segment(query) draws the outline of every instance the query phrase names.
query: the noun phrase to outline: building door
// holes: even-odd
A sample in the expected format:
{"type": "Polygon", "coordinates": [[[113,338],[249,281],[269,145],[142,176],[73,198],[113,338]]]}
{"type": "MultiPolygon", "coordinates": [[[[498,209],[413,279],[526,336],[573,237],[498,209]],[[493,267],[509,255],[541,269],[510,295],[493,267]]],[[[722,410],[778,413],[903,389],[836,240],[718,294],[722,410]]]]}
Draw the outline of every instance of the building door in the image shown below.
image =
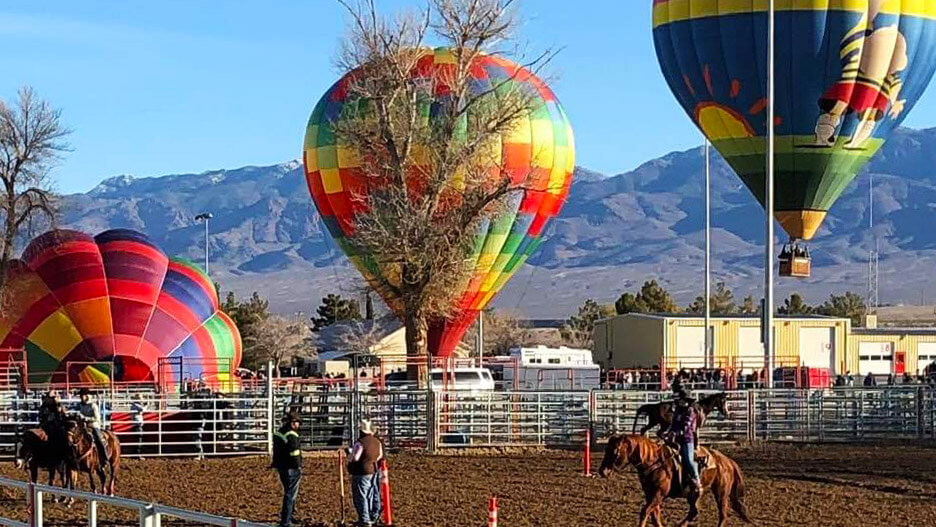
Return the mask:
{"type": "Polygon", "coordinates": [[[925,373],[925,369],[931,364],[936,361],[936,343],[932,342],[919,342],[918,347],[917,374],[921,375],[925,373]]]}
{"type": "Polygon", "coordinates": [[[700,368],[706,366],[705,345],[705,334],[703,326],[678,326],[676,332],[676,354],[675,361],[678,368],[700,368]]]}
{"type": "Polygon", "coordinates": [[[859,373],[863,375],[870,373],[876,375],[887,375],[892,372],[893,354],[893,343],[887,342],[859,342],[859,373]]]}
{"type": "Polygon", "coordinates": [[[835,373],[835,363],[834,328],[822,327],[804,327],[799,329],[799,357],[801,366],[826,369],[835,373]]]}
{"type": "Polygon", "coordinates": [[[894,352],[894,362],[893,360],[894,372],[895,374],[900,375],[904,374],[906,370],[906,352],[902,351],[894,352]]]}

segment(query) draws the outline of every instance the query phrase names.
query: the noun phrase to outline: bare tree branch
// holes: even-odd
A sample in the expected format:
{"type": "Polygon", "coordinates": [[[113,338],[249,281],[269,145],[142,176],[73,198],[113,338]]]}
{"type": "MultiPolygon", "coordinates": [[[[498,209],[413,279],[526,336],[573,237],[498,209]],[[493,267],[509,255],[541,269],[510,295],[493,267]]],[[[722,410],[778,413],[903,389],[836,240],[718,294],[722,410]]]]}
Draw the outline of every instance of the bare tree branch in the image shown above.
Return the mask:
{"type": "Polygon", "coordinates": [[[5,286],[9,267],[17,242],[23,234],[39,221],[53,222],[57,214],[56,201],[49,174],[63,152],[69,151],[65,138],[72,132],[61,123],[61,112],[45,101],[37,98],[30,87],[19,89],[17,102],[13,106],[0,99],[0,220],[3,224],[0,228],[0,310],[6,306],[8,290],[5,286]]]}

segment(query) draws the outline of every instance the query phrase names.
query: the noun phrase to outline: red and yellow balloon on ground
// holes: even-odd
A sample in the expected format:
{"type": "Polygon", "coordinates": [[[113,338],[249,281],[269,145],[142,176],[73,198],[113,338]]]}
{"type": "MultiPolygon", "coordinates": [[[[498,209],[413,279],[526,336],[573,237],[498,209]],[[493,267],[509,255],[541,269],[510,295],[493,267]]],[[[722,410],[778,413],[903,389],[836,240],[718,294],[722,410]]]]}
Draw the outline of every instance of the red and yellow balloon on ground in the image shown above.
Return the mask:
{"type": "MultiPolygon", "coordinates": [[[[572,181],[574,166],[574,146],[572,130],[565,112],[548,86],[529,70],[501,57],[482,54],[471,66],[472,93],[482,93],[497,87],[516,85],[532,96],[532,107],[511,132],[502,136],[494,164],[503,168],[491,178],[508,176],[524,190],[515,193],[506,211],[482,224],[473,258],[473,274],[465,280],[457,314],[449,319],[430,321],[428,340],[430,354],[445,357],[453,351],[472,322],[540,244],[546,223],[559,212],[567,197],[572,181]]],[[[372,279],[383,271],[355,246],[355,214],[366,200],[368,190],[367,175],[361,174],[356,153],[336,139],[333,124],[342,117],[345,104],[358,104],[347,88],[349,78],[347,74],[328,90],[315,106],[306,129],[303,154],[307,183],[314,202],[328,230],[356,267],[384,298],[390,308],[399,313],[397,300],[380,289],[372,279]]],[[[431,83],[430,96],[419,102],[421,114],[433,118],[432,106],[447,96],[446,71],[454,67],[455,61],[449,49],[427,50],[411,73],[413,82],[431,83]]]]}
{"type": "Polygon", "coordinates": [[[181,370],[186,377],[211,383],[227,383],[241,361],[241,337],[233,321],[220,308],[214,285],[204,271],[189,262],[169,258],[142,233],[125,229],[103,231],[95,237],[75,230],[52,230],[36,238],[26,247],[20,260],[14,260],[7,274],[8,304],[0,316],[0,348],[25,350],[30,382],[70,382],[107,383],[110,379],[123,382],[182,381],[176,377],[181,370]],[[161,359],[177,359],[182,365],[159,371],[161,359]]]}

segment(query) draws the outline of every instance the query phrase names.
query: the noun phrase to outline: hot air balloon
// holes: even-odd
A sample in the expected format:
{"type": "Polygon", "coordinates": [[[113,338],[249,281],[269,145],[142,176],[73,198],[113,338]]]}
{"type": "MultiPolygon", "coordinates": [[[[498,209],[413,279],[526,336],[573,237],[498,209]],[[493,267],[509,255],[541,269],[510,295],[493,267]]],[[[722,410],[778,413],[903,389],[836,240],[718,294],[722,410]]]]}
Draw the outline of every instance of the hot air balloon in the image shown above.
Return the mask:
{"type": "Polygon", "coordinates": [[[52,230],[32,240],[19,260],[14,260],[7,275],[8,305],[0,317],[0,348],[25,350],[30,383],[62,382],[103,383],[113,381],[178,383],[186,377],[211,383],[228,383],[241,360],[241,338],[232,320],[219,309],[218,295],[211,280],[194,264],[169,258],[143,234],[132,230],[116,229],[103,232],[94,237],[75,230],[52,230]]]}
{"type": "MultiPolygon", "coordinates": [[[[529,70],[498,56],[480,55],[471,66],[472,95],[484,93],[498,86],[516,85],[532,98],[531,111],[517,123],[513,132],[502,136],[492,163],[499,168],[494,177],[502,177],[504,171],[525,188],[513,195],[506,211],[483,223],[473,257],[473,274],[464,280],[464,290],[460,292],[457,313],[443,320],[430,320],[427,340],[430,354],[446,357],[453,351],[472,322],[542,241],[543,230],[550,219],[558,213],[566,199],[572,180],[574,165],[573,135],[567,116],[549,87],[529,70]]],[[[371,178],[359,173],[358,157],[348,146],[340,144],[334,132],[334,124],[344,116],[348,106],[359,103],[346,87],[356,72],[344,76],[323,95],[312,112],[305,134],[303,157],[309,190],[326,227],[356,267],[398,316],[402,316],[398,300],[380,287],[373,277],[379,275],[395,281],[400,278],[387,275],[373,259],[355,246],[355,217],[366,202],[371,178]]],[[[449,49],[426,50],[410,73],[414,83],[430,84],[426,97],[419,101],[421,115],[433,120],[435,106],[448,95],[445,71],[456,63],[449,49]]]]}
{"type": "MultiPolygon", "coordinates": [[[[812,239],[833,203],[909,112],[930,81],[936,64],[936,1],[860,0],[852,1],[782,1],[776,3],[775,76],[775,216],[791,239],[781,255],[781,275],[808,276],[808,251],[797,242],[812,239]],[[807,264],[804,269],[792,269],[794,261],[807,264]]],[[[680,104],[763,205],[765,190],[767,115],[767,2],[653,0],[653,31],[655,47],[664,76],[680,104]]]]}

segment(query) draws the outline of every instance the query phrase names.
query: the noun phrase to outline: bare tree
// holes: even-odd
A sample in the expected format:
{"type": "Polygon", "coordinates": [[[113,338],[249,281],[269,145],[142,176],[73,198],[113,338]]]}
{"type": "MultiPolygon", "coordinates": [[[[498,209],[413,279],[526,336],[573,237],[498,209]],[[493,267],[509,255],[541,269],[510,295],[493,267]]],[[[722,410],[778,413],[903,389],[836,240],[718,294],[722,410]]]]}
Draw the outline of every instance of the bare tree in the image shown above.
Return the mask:
{"type": "Polygon", "coordinates": [[[281,363],[294,357],[311,357],[313,349],[311,329],[301,320],[289,318],[277,315],[272,315],[257,322],[253,327],[252,335],[245,338],[244,362],[246,367],[260,368],[265,361],[272,361],[274,365],[274,371],[278,372],[281,363]]]}
{"type": "MultiPolygon", "coordinates": [[[[523,326],[515,313],[505,310],[486,309],[484,313],[484,353],[485,357],[508,355],[511,349],[529,344],[532,340],[531,332],[523,326]]],[[[477,322],[470,328],[463,341],[464,345],[470,350],[470,355],[477,356],[477,322]]]]}
{"type": "Polygon", "coordinates": [[[30,86],[19,89],[17,102],[12,105],[0,100],[0,207],[0,219],[2,226],[0,237],[0,291],[6,291],[5,283],[10,262],[14,256],[17,240],[37,220],[53,221],[56,214],[56,202],[49,175],[50,170],[58,160],[61,153],[69,149],[64,139],[70,132],[61,122],[61,112],[46,101],[38,99],[30,86]]]}
{"type": "MultiPolygon", "coordinates": [[[[372,259],[373,267],[382,271],[367,277],[374,288],[398,303],[394,307],[404,320],[408,356],[427,356],[428,322],[451,317],[458,312],[458,296],[473,269],[478,229],[484,222],[496,218],[516,192],[523,190],[527,177],[512,177],[500,162],[501,137],[513,131],[533,108],[533,98],[512,78],[496,81],[490,89],[478,93],[471,74],[472,65],[484,54],[497,54],[510,44],[517,25],[509,0],[428,0],[425,11],[388,20],[378,15],[374,0],[339,0],[351,14],[350,29],[337,60],[339,67],[352,76],[347,88],[350,98],[358,100],[332,124],[338,141],[354,150],[370,190],[367,196],[351,196],[361,202],[352,242],[356,250],[372,259]],[[419,59],[428,53],[424,40],[430,33],[450,50],[454,63],[436,78],[415,80],[412,75],[419,59]],[[447,97],[436,98],[432,88],[440,84],[447,86],[447,97]],[[432,118],[424,118],[432,101],[432,118]]],[[[535,71],[551,57],[545,53],[524,65],[535,71]]]]}

